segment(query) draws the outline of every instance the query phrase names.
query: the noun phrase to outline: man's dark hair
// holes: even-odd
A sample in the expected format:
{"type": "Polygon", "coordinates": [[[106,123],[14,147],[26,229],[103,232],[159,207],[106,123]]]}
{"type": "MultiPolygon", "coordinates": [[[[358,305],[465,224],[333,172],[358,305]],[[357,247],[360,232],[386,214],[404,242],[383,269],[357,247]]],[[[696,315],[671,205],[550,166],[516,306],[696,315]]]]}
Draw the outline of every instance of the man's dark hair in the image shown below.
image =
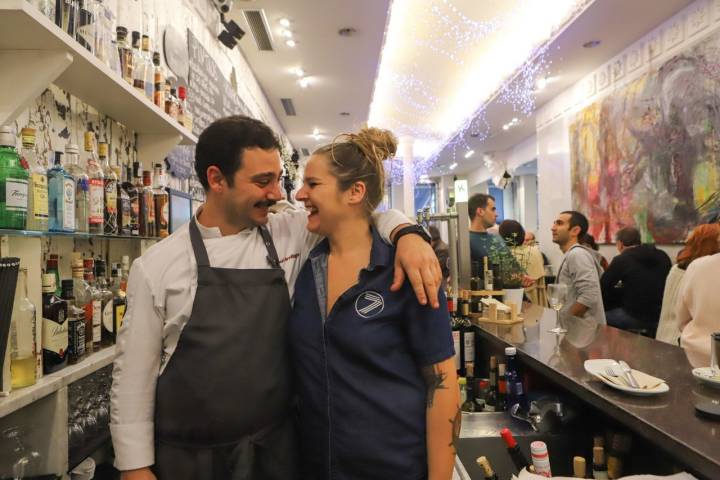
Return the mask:
{"type": "Polygon", "coordinates": [[[623,228],[616,233],[616,241],[621,243],[625,247],[637,246],[641,244],[641,237],[640,233],[638,229],[634,227],[629,226],[623,228]]]}
{"type": "Polygon", "coordinates": [[[281,149],[280,143],[272,130],[265,124],[255,119],[244,116],[237,115],[218,119],[211,124],[200,134],[195,153],[195,169],[198,177],[205,190],[209,189],[207,170],[210,166],[217,166],[226,178],[229,186],[233,187],[233,178],[236,171],[241,168],[243,155],[246,149],[259,148],[264,150],[281,149]]]}
{"type": "Polygon", "coordinates": [[[566,214],[570,215],[569,229],[571,229],[576,226],[580,227],[580,231],[578,235],[578,240],[582,239],[587,232],[589,227],[589,223],[587,218],[582,213],[575,211],[564,211],[560,214],[566,214]]]}
{"type": "Polygon", "coordinates": [[[488,202],[490,200],[496,201],[494,197],[490,195],[482,193],[478,193],[471,196],[468,201],[468,209],[469,217],[471,221],[475,218],[477,209],[480,208],[486,209],[488,202]]]}
{"type": "Polygon", "coordinates": [[[523,245],[525,236],[525,231],[521,224],[514,220],[504,220],[499,227],[499,233],[507,245],[513,247],[523,245]]]}
{"type": "Polygon", "coordinates": [[[440,240],[441,236],[440,235],[439,229],[434,225],[430,225],[428,228],[429,233],[432,241],[435,241],[440,240]]]}

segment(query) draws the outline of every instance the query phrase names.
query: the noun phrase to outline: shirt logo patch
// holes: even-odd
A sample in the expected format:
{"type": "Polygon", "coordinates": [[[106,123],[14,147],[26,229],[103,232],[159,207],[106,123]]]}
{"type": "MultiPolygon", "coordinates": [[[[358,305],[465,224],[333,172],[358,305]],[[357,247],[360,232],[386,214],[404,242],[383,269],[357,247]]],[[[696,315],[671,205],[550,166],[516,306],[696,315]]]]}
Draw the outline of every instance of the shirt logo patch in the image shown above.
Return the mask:
{"type": "Polygon", "coordinates": [[[369,318],[381,313],[384,309],[384,299],[380,294],[374,291],[367,291],[362,293],[356,298],[355,307],[357,314],[364,318],[369,318]]]}

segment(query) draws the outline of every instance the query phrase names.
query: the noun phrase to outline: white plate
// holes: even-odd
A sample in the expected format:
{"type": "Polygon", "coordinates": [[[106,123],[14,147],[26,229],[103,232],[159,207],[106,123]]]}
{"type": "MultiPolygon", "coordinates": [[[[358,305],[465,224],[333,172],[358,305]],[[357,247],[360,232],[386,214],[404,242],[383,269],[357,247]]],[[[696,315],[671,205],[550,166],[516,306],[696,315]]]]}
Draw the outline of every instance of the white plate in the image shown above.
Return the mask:
{"type": "Polygon", "coordinates": [[[665,382],[652,389],[638,389],[623,385],[618,385],[604,378],[607,366],[613,366],[617,364],[616,360],[610,359],[596,359],[594,360],[588,360],[584,362],[584,367],[587,372],[593,375],[607,385],[611,387],[629,394],[640,396],[650,396],[664,393],[669,391],[669,386],[665,382]]]}
{"type": "Polygon", "coordinates": [[[693,376],[701,382],[716,388],[720,388],[720,376],[714,376],[711,367],[702,367],[700,368],[696,368],[692,370],[693,376]]]}

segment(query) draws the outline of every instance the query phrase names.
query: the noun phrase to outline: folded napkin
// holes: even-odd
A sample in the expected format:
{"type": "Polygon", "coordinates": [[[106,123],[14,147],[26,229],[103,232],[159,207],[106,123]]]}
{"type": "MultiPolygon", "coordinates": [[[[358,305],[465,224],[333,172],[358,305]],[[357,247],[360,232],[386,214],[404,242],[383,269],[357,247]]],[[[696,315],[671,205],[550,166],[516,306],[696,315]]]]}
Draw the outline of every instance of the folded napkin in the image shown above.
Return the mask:
{"type": "MultiPolygon", "coordinates": [[[[653,389],[664,383],[664,380],[634,369],[631,369],[632,373],[640,386],[640,389],[653,389]]],[[[604,373],[597,373],[597,375],[614,384],[626,387],[630,387],[630,386],[623,375],[613,376],[608,375],[604,373]]],[[[619,367],[615,366],[614,369],[616,373],[621,374],[619,367]]]]}

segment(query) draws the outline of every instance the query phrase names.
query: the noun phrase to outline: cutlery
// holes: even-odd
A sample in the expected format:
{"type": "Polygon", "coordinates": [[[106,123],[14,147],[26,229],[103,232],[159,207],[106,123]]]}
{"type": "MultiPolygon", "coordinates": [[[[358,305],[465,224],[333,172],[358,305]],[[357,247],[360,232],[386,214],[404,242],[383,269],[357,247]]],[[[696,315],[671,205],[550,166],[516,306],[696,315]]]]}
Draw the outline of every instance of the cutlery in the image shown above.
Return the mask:
{"type": "Polygon", "coordinates": [[[626,362],[621,360],[618,363],[630,386],[634,388],[640,388],[639,384],[633,375],[631,370],[629,366],[626,362]]]}

